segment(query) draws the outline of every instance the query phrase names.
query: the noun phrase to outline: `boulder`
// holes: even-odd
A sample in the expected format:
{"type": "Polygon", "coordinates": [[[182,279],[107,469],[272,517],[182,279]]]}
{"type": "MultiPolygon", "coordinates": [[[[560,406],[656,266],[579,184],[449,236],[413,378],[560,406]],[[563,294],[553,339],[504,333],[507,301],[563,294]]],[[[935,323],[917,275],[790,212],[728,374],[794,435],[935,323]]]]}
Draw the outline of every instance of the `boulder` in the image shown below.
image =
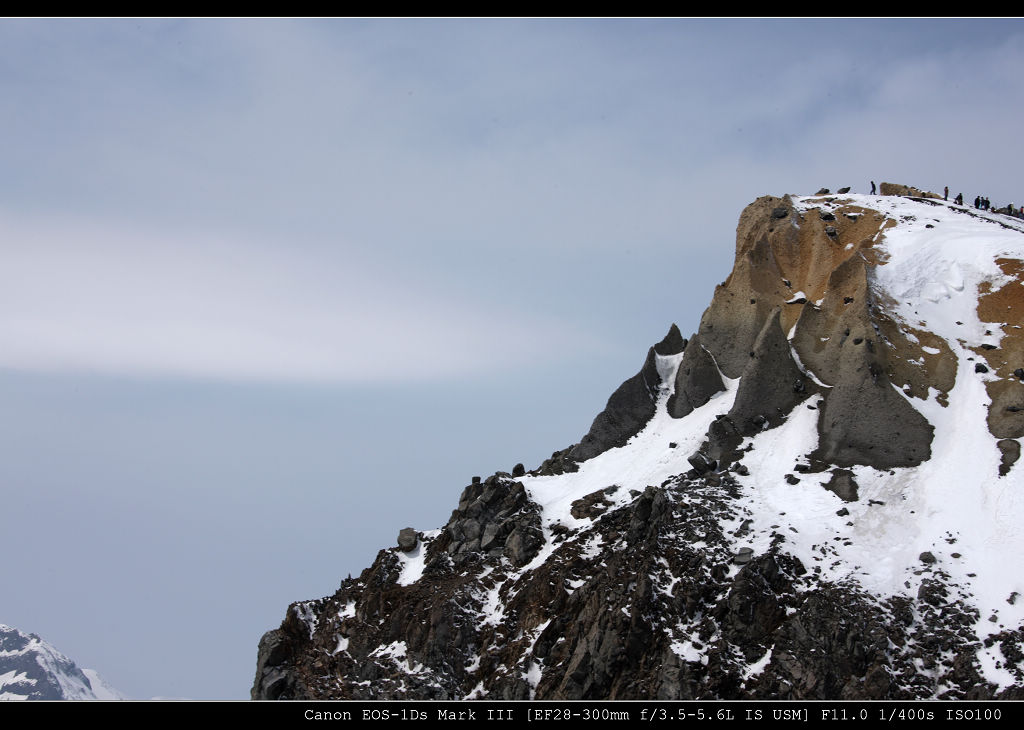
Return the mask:
{"type": "Polygon", "coordinates": [[[419,539],[419,534],[414,528],[408,527],[400,530],[397,540],[398,546],[403,552],[411,552],[417,546],[419,539]]]}
{"type": "Polygon", "coordinates": [[[858,500],[858,486],[853,476],[853,472],[849,470],[837,468],[832,470],[832,474],[830,480],[823,485],[825,489],[832,492],[845,502],[852,502],[858,500]]]}

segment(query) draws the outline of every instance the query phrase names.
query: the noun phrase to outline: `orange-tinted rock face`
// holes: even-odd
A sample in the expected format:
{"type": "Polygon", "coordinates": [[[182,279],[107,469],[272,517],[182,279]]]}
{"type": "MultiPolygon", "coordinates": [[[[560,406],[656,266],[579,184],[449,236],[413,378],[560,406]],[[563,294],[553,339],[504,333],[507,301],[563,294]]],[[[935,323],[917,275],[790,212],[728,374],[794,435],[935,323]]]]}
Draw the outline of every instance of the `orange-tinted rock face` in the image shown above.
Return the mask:
{"type": "Polygon", "coordinates": [[[995,286],[986,283],[982,284],[978,305],[978,317],[983,322],[999,325],[1004,334],[995,349],[987,349],[980,346],[972,348],[999,379],[985,383],[991,402],[988,421],[990,431],[998,438],[1019,438],[1024,436],[1024,382],[1013,372],[1024,365],[1024,330],[1019,323],[1024,322],[1024,262],[1017,259],[1001,258],[995,261],[1008,279],[1004,284],[995,286]]]}
{"type": "MultiPolygon", "coordinates": [[[[925,331],[906,329],[886,314],[888,307],[870,287],[872,269],[884,263],[884,253],[875,245],[896,222],[880,213],[835,196],[821,196],[821,207],[814,207],[815,198],[805,200],[799,209],[788,198],[762,197],[743,210],[737,230],[736,259],[732,273],[716,292],[700,323],[699,338],[726,377],[745,377],[757,339],[773,315],[790,341],[795,358],[824,387],[817,458],[835,465],[869,464],[881,468],[916,465],[929,457],[932,427],[894,388],[910,396],[927,397],[930,387],[946,393],[953,385],[957,365],[945,342],[925,331]]],[[[761,392],[758,398],[766,403],[765,423],[777,419],[775,403],[792,402],[793,378],[775,378],[776,388],[790,388],[790,394],[761,392]]],[[[744,419],[755,417],[752,395],[743,406],[744,419]]],[[[737,422],[740,433],[750,430],[737,422]]]]}

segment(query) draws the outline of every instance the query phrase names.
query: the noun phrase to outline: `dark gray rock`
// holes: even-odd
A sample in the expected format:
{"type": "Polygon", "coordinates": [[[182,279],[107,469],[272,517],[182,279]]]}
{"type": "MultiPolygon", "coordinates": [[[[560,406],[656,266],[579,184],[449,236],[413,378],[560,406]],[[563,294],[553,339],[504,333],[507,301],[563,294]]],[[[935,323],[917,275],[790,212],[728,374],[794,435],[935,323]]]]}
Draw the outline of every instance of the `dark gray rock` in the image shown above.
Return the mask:
{"type": "Polygon", "coordinates": [[[851,502],[858,500],[858,486],[853,476],[853,472],[846,469],[835,468],[829,481],[823,485],[824,488],[834,493],[844,501],[851,502]]]}
{"type": "Polygon", "coordinates": [[[576,472],[579,468],[578,463],[570,456],[575,445],[558,451],[553,452],[551,457],[545,460],[538,469],[531,473],[536,475],[545,476],[576,472]]]}
{"type": "Polygon", "coordinates": [[[1009,473],[1014,464],[1019,460],[1021,449],[1019,441],[1012,439],[1002,439],[996,442],[1001,454],[1001,459],[999,469],[1000,476],[1004,476],[1009,473]]]}
{"type": "Polygon", "coordinates": [[[673,323],[665,337],[658,343],[654,345],[654,349],[657,354],[664,356],[674,355],[683,352],[687,345],[687,340],[681,336],[681,333],[676,324],[673,323]]]}
{"type": "Polygon", "coordinates": [[[525,475],[526,471],[524,465],[521,463],[517,463],[513,468],[512,472],[512,476],[516,477],[520,477],[525,475]]]}
{"type": "Polygon", "coordinates": [[[976,373],[985,373],[989,372],[988,367],[982,363],[976,363],[974,369],[976,373]]]}
{"type": "Polygon", "coordinates": [[[674,391],[668,402],[668,413],[675,418],[682,418],[697,408],[707,403],[713,395],[725,389],[724,383],[713,357],[701,344],[700,336],[695,334],[689,341],[676,372],[674,391]]]}
{"type": "Polygon", "coordinates": [[[828,195],[831,191],[827,188],[821,188],[814,194],[817,195],[828,195]]]}
{"type": "Polygon", "coordinates": [[[844,194],[849,193],[849,192],[851,188],[848,186],[840,188],[837,191],[838,194],[844,194]]]}
{"type": "Polygon", "coordinates": [[[688,461],[694,469],[699,475],[703,475],[715,470],[717,467],[717,462],[699,451],[688,457],[688,461]]]}
{"type": "Polygon", "coordinates": [[[733,559],[733,563],[740,565],[744,565],[750,562],[753,558],[753,549],[748,547],[744,547],[739,549],[733,559]]]}
{"type": "Polygon", "coordinates": [[[531,524],[522,524],[516,526],[509,535],[503,547],[503,555],[511,560],[514,565],[523,566],[530,562],[537,554],[544,543],[544,538],[541,529],[531,524]]]}
{"type": "Polygon", "coordinates": [[[751,355],[741,377],[735,400],[728,416],[743,435],[751,435],[767,427],[777,426],[796,404],[805,399],[813,387],[803,387],[799,393],[793,383],[806,382],[804,375],[795,362],[788,342],[780,324],[780,310],[776,309],[768,318],[754,343],[751,355]]]}
{"type": "Polygon", "coordinates": [[[919,554],[919,560],[924,563],[928,564],[932,564],[936,563],[936,557],[930,552],[926,551],[919,554]]]}
{"type": "Polygon", "coordinates": [[[258,646],[257,668],[254,684],[251,690],[251,699],[258,700],[292,699],[295,689],[295,674],[291,666],[294,659],[294,641],[283,628],[269,631],[262,636],[258,646]]]}
{"type": "Polygon", "coordinates": [[[782,219],[787,217],[789,213],[789,209],[782,207],[777,207],[772,210],[771,217],[774,219],[782,219]]]}
{"type": "Polygon", "coordinates": [[[811,456],[820,461],[843,467],[861,464],[881,469],[914,466],[930,458],[930,447],[933,436],[933,427],[891,384],[876,352],[847,344],[839,357],[837,378],[833,387],[825,392],[825,401],[819,412],[819,447],[811,456]]]}
{"type": "Polygon", "coordinates": [[[414,550],[419,540],[419,534],[414,528],[408,527],[399,531],[397,542],[399,548],[404,552],[409,552],[414,550]]]}

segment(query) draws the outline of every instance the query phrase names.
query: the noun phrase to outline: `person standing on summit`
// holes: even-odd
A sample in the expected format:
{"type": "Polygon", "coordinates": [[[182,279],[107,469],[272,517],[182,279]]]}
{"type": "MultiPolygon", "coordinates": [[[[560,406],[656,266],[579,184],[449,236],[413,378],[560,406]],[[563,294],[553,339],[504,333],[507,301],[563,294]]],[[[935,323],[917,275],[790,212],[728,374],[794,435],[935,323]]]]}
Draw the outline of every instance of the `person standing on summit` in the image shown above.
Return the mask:
{"type": "Polygon", "coordinates": [[[948,196],[949,190],[948,186],[944,186],[944,201],[948,201],[948,196]]]}
{"type": "Polygon", "coordinates": [[[870,195],[875,195],[876,193],[876,185],[874,181],[870,181],[871,187],[870,195]]]}

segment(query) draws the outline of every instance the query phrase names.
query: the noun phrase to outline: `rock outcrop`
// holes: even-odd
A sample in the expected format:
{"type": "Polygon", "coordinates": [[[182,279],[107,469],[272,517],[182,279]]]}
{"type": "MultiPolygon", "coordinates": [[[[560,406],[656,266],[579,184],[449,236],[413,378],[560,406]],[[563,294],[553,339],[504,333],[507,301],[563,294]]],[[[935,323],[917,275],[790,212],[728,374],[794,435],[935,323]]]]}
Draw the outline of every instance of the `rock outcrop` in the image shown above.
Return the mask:
{"type": "Polygon", "coordinates": [[[569,453],[570,458],[576,461],[585,461],[611,448],[621,446],[642,429],[654,414],[658,394],[663,383],[658,366],[658,357],[675,355],[683,351],[687,344],[674,323],[664,338],[649,350],[641,371],[620,385],[610,397],[606,407],[595,419],[589,431],[569,453]]]}
{"type": "Polygon", "coordinates": [[[762,197],[746,208],[738,221],[735,264],[687,341],[676,326],[647,353],[642,369],[615,391],[580,443],[556,452],[537,469],[515,468],[469,484],[444,528],[421,532],[409,528],[356,579],[348,578],[332,596],[291,604],[281,625],[260,641],[253,698],[421,699],[742,698],[827,699],[1020,698],[1024,693],[1024,579],[1001,567],[1024,557],[1024,476],[1018,464],[1024,422],[1024,225],[955,209],[916,188],[882,183],[883,196],[834,195],[762,197]],[[969,257],[962,256],[964,237],[974,237],[969,257]]]}

